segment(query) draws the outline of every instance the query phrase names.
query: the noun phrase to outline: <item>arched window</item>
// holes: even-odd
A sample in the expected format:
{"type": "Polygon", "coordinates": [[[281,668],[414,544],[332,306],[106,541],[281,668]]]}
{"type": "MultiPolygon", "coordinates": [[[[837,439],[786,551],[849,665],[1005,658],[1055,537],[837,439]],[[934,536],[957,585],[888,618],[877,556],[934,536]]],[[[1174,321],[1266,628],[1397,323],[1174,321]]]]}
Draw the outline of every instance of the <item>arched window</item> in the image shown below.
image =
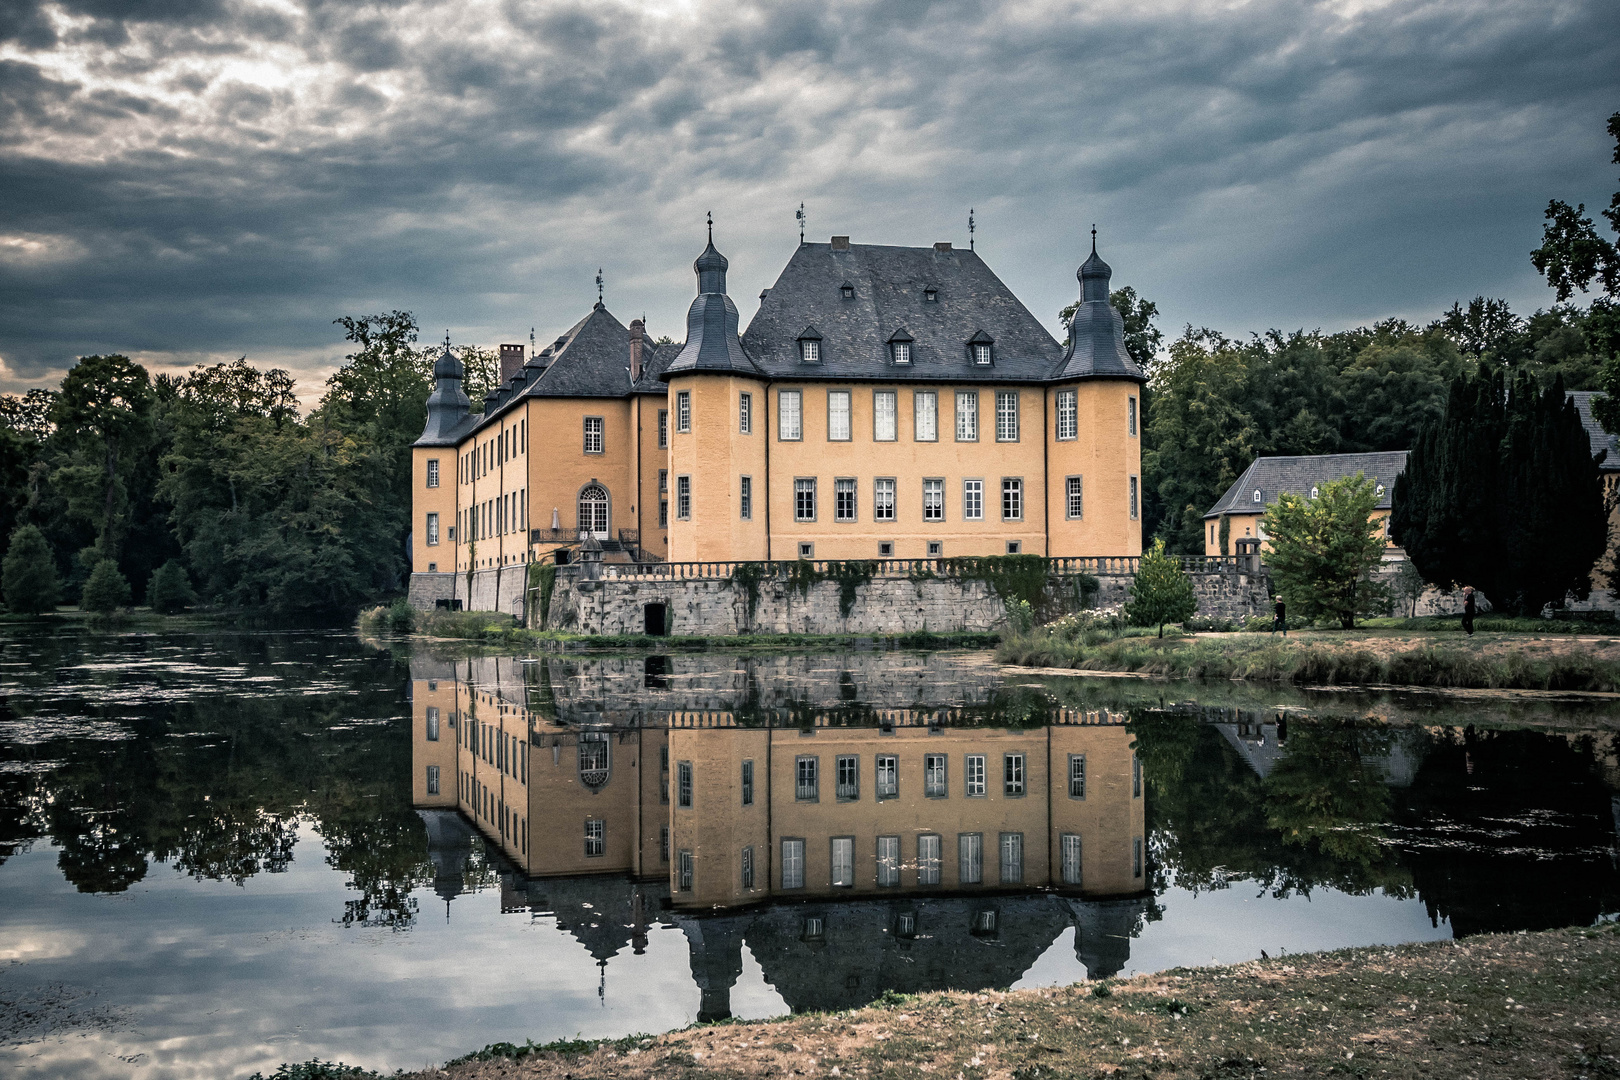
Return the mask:
{"type": "Polygon", "coordinates": [[[588,533],[600,539],[608,538],[609,520],[609,507],[608,494],[603,486],[595,482],[585,486],[580,492],[578,499],[578,527],[582,536],[588,533]]]}
{"type": "Polygon", "coordinates": [[[581,732],[577,748],[579,775],[582,783],[593,791],[605,786],[611,775],[610,743],[606,734],[599,732],[581,732]]]}

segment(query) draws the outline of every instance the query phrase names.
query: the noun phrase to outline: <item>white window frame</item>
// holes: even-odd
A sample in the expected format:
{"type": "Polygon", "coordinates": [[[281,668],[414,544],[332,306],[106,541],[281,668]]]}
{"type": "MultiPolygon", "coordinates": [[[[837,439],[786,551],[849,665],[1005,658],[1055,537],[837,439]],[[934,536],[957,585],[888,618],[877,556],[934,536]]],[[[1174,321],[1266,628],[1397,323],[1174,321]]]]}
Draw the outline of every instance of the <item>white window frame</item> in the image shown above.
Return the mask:
{"type": "Polygon", "coordinates": [[[983,883],[983,833],[959,833],[958,874],[960,885],[975,885],[983,883]]]}
{"type": "Polygon", "coordinates": [[[1084,507],[1083,500],[1083,476],[1079,475],[1065,476],[1065,520],[1082,520],[1084,507]]]}
{"type": "Polygon", "coordinates": [[[605,821],[600,819],[587,819],[584,824],[584,854],[586,858],[599,858],[605,856],[605,821]]]}
{"type": "Polygon", "coordinates": [[[781,874],[781,886],[784,890],[805,888],[805,840],[801,838],[790,838],[786,837],[782,839],[781,874]]]}
{"type": "Polygon", "coordinates": [[[878,836],[876,842],[876,885],[881,888],[896,887],[900,886],[901,840],[898,835],[878,836]]]}
{"type": "Polygon", "coordinates": [[[1022,477],[1003,477],[1001,481],[1002,521],[1024,521],[1024,486],[1022,477]]]}
{"type": "Polygon", "coordinates": [[[1008,752],[1003,754],[1004,760],[1004,797],[1023,797],[1027,791],[1027,756],[1021,752],[1008,752]]]}
{"type": "Polygon", "coordinates": [[[897,390],[873,390],[873,440],[879,442],[892,442],[898,439],[897,390]]]}
{"type": "Polygon", "coordinates": [[[938,392],[931,390],[914,390],[914,441],[923,442],[938,442],[938,392]]]}
{"type": "Polygon", "coordinates": [[[1078,886],[1083,885],[1083,843],[1079,833],[1063,833],[1060,838],[1060,874],[1062,884],[1078,886]]]}
{"type": "Polygon", "coordinates": [[[834,508],[835,512],[834,521],[838,523],[853,523],[858,521],[858,480],[854,478],[835,478],[834,494],[835,498],[834,508]],[[848,502],[847,513],[844,503],[846,495],[848,502]]]}
{"type": "Polygon", "coordinates": [[[1135,438],[1138,434],[1138,407],[1137,403],[1138,399],[1134,394],[1128,397],[1128,435],[1135,438]]]}
{"type": "Polygon", "coordinates": [[[752,506],[753,502],[752,485],[752,477],[744,474],[740,479],[739,507],[741,520],[752,520],[752,506]]]}
{"type": "Polygon", "coordinates": [[[826,396],[827,424],[827,441],[852,441],[852,395],[850,390],[828,389],[826,396]]]}
{"type": "Polygon", "coordinates": [[[690,520],[692,503],[692,479],[690,475],[682,474],[676,476],[676,520],[690,520]]]}
{"type": "Polygon", "coordinates": [[[924,522],[944,522],[945,515],[944,478],[923,478],[923,500],[922,513],[924,522]],[[931,502],[931,498],[937,496],[937,503],[931,502]]]}
{"type": "Polygon", "coordinates": [[[985,343],[975,343],[971,346],[975,365],[980,366],[987,366],[992,363],[993,355],[992,345],[985,343]]]}
{"type": "Polygon", "coordinates": [[[955,395],[955,442],[979,442],[979,428],[978,417],[979,393],[975,390],[958,390],[955,395]]]}
{"type": "Polygon", "coordinates": [[[857,801],[860,797],[860,756],[851,754],[835,755],[835,798],[837,802],[857,801]]]}
{"type": "Polygon", "coordinates": [[[1072,441],[1077,439],[1078,427],[1077,391],[1073,389],[1058,390],[1056,397],[1056,419],[1055,438],[1059,441],[1072,441]]]}
{"type": "Polygon", "coordinates": [[[893,799],[898,797],[898,756],[894,754],[880,754],[875,757],[874,797],[879,800],[893,799]]]}
{"type": "Polygon", "coordinates": [[[690,391],[681,390],[676,393],[676,418],[675,429],[677,433],[689,433],[691,429],[691,396],[690,391]]]}
{"type": "Polygon", "coordinates": [[[430,511],[426,516],[425,529],[425,543],[429,546],[437,546],[440,542],[439,513],[430,511]]]}
{"type": "Polygon", "coordinates": [[[1073,799],[1084,800],[1086,796],[1087,778],[1086,754],[1069,754],[1068,759],[1068,775],[1067,782],[1069,798],[1073,799]]]}
{"type": "Polygon", "coordinates": [[[917,885],[938,885],[941,880],[942,858],[942,838],[939,834],[926,833],[917,835],[917,885]]]}
{"type": "Polygon", "coordinates": [[[583,431],[584,453],[588,454],[597,455],[605,453],[605,419],[601,416],[585,416],[583,420],[583,431]]]}
{"type": "Polygon", "coordinates": [[[739,392],[739,433],[747,435],[752,433],[752,392],[739,392]]]}
{"type": "Polygon", "coordinates": [[[944,753],[930,753],[924,755],[924,798],[948,798],[948,755],[944,753]]]}
{"type": "Polygon", "coordinates": [[[1139,478],[1132,474],[1129,478],[1129,516],[1131,521],[1139,520],[1140,512],[1139,501],[1139,478]]]}
{"type": "Polygon", "coordinates": [[[894,363],[899,366],[909,366],[912,361],[912,341],[896,341],[891,343],[891,354],[894,363]]]}
{"type": "Polygon", "coordinates": [[[1002,832],[998,838],[999,866],[999,883],[1003,885],[1022,884],[1024,875],[1024,834],[1020,832],[1002,832]]]}
{"type": "Polygon", "coordinates": [[[815,523],[818,509],[815,477],[795,477],[794,482],[794,521],[815,523]],[[808,514],[804,511],[808,503],[808,514]],[[801,497],[808,495],[808,500],[801,497]]]}
{"type": "Polygon", "coordinates": [[[980,521],[984,520],[983,509],[983,491],[984,483],[982,478],[964,478],[963,483],[963,504],[962,517],[964,521],[980,521]]]}
{"type": "Polygon", "coordinates": [[[778,410],[779,414],[778,431],[779,441],[803,441],[803,431],[802,390],[794,389],[783,389],[778,391],[778,410]]]}
{"type": "Polygon", "coordinates": [[[438,488],[440,485],[440,472],[439,459],[434,458],[426,460],[426,488],[438,488]]]}
{"type": "Polygon", "coordinates": [[[995,395],[996,406],[996,426],[995,441],[1002,443],[1011,443],[1020,441],[1020,394],[1016,391],[997,391],[995,395]]]}
{"type": "Polygon", "coordinates": [[[891,522],[896,520],[896,479],[891,477],[874,478],[873,511],[873,522],[884,521],[891,522]]]}
{"type": "Polygon", "coordinates": [[[820,341],[816,339],[800,339],[800,362],[807,364],[816,364],[820,362],[820,341]]]}
{"type": "Polygon", "coordinates": [[[829,839],[829,886],[836,888],[854,888],[855,840],[853,836],[836,836],[829,839]]]}
{"type": "Polygon", "coordinates": [[[668,449],[668,426],[669,409],[659,409],[657,413],[657,445],[659,449],[668,449]]]}
{"type": "Polygon", "coordinates": [[[987,797],[986,766],[986,754],[966,754],[964,758],[964,793],[966,797],[975,798],[987,797]]]}

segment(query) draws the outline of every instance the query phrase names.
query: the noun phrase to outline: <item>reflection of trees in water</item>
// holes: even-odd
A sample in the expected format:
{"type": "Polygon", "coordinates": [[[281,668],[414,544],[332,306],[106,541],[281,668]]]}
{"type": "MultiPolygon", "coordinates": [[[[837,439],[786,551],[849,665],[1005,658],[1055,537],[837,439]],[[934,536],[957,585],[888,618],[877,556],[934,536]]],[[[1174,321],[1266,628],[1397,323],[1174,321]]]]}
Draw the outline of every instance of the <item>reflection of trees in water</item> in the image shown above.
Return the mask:
{"type": "MultiPolygon", "coordinates": [[[[118,739],[82,737],[104,706],[90,700],[73,704],[91,717],[75,723],[66,737],[4,749],[8,758],[34,759],[34,768],[3,773],[0,803],[23,811],[0,816],[0,846],[12,847],[27,837],[47,835],[59,848],[58,866],[81,892],[118,893],[147,877],[150,862],[166,863],[192,878],[244,883],[254,875],[284,871],[292,862],[300,822],[310,822],[327,845],[327,860],[358,892],[339,920],[348,925],[408,927],[416,913],[410,890],[432,880],[421,823],[410,807],[410,740],[400,737],[406,721],[370,721],[399,713],[400,666],[388,656],[344,657],[345,664],[315,667],[295,639],[233,639],[233,677],[273,674],[289,690],[282,696],[231,696],[206,688],[186,700],[149,708],[131,717],[128,702],[117,705],[118,739]],[[301,686],[330,682],[335,675],[346,680],[329,695],[300,693],[301,686]]],[[[14,721],[23,709],[6,703],[14,721]]]]}
{"type": "Polygon", "coordinates": [[[1386,859],[1384,823],[1388,820],[1391,798],[1380,769],[1367,763],[1367,757],[1388,754],[1392,741],[1388,731],[1339,721],[1326,720],[1296,725],[1284,753],[1263,784],[1267,825],[1278,832],[1285,844],[1317,848],[1325,857],[1354,868],[1353,877],[1366,878],[1386,859]]]}

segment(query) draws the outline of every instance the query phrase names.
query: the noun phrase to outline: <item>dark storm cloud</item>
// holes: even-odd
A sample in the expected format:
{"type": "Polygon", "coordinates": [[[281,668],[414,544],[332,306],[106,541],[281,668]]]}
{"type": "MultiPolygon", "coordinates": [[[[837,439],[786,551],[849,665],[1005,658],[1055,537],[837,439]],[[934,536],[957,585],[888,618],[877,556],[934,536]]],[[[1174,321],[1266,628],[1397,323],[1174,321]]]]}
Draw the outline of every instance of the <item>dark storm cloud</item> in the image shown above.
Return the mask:
{"type": "Polygon", "coordinates": [[[515,340],[534,323],[545,338],[577,319],[596,265],[608,267],[610,302],[678,334],[703,209],[719,213],[739,300],[767,285],[792,246],[791,208],[808,202],[815,236],[844,231],[871,242],[963,241],[966,206],[978,207],[986,256],[1037,313],[1048,319],[1069,296],[1085,229],[1098,220],[1118,276],[1158,300],[1171,330],[1185,320],[1237,331],[1429,312],[1480,291],[1545,304],[1526,259],[1548,197],[1601,202],[1612,188],[1601,124],[1620,103],[1620,39],[1608,0],[1221,4],[699,2],[662,11],[597,3],[448,0],[373,4],[73,0],[7,6],[0,21],[0,352],[13,384],[105,349],[173,357],[249,352],[319,367],[341,353],[330,320],[337,314],[402,306],[470,341],[515,340]]]}

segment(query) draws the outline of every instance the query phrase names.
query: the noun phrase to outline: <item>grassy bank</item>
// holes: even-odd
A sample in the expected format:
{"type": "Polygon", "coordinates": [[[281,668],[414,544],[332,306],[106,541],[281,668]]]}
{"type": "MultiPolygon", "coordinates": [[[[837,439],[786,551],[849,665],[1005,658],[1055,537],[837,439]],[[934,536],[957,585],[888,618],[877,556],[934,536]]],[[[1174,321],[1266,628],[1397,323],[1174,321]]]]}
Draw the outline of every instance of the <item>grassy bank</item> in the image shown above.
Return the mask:
{"type": "Polygon", "coordinates": [[[1426,642],[1407,647],[1375,649],[1354,641],[1340,642],[1322,638],[1282,639],[1250,636],[1157,638],[1134,637],[1098,640],[1090,634],[1075,640],[1038,630],[1005,638],[996,651],[1000,662],[1022,666],[1138,673],[1178,678],[1262,680],[1312,686],[1394,685],[1465,688],[1611,692],[1620,690],[1620,662],[1575,650],[1543,652],[1511,648],[1488,652],[1476,647],[1426,642]]]}
{"type": "Polygon", "coordinates": [[[1620,928],[1609,923],[1595,928],[1467,938],[1461,941],[1288,956],[1227,967],[1195,968],[1049,990],[888,996],[867,1009],[758,1022],[699,1026],[664,1036],[532,1045],[500,1044],[415,1076],[470,1080],[579,1080],[810,1077],[849,1077],[861,1080],[1035,1080],[1102,1077],[1168,1080],[1269,1076],[1401,1078],[1439,1080],[1620,1076],[1620,928]]]}
{"type": "Polygon", "coordinates": [[[443,612],[419,613],[397,604],[389,608],[377,607],[362,613],[357,624],[363,633],[412,633],[437,639],[542,651],[630,650],[639,651],[705,651],[709,650],[834,648],[855,646],[886,648],[989,648],[1002,640],[998,633],[918,633],[879,635],[854,635],[769,634],[690,636],[589,635],[527,630],[510,617],[491,612],[443,612]]]}

